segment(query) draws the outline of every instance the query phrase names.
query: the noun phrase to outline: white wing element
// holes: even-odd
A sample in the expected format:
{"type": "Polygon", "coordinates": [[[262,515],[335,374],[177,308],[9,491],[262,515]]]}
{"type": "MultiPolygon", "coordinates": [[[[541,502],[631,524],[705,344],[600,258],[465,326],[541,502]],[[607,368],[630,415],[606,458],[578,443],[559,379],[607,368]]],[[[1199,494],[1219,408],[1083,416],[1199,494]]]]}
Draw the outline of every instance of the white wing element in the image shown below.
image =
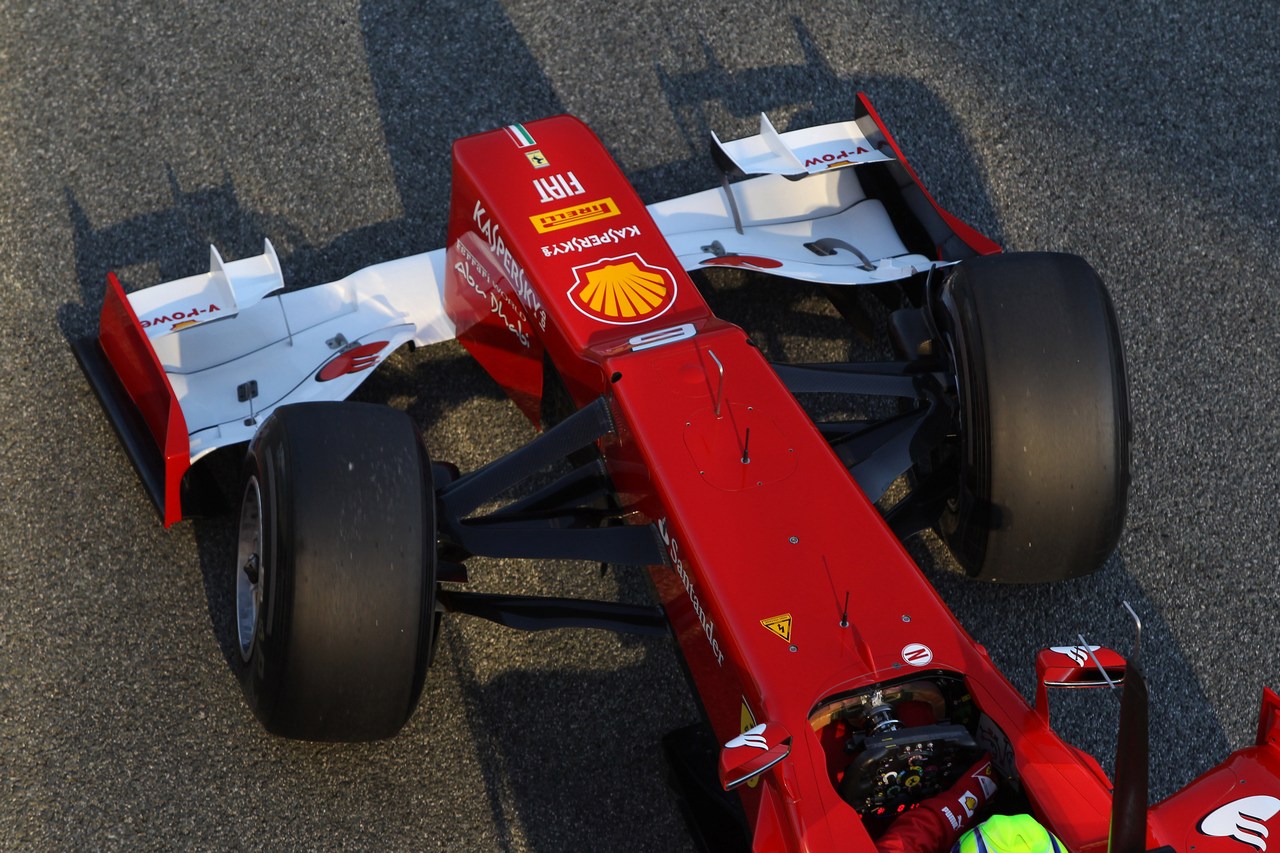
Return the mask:
{"type": "Polygon", "coordinates": [[[154,338],[215,320],[235,316],[239,311],[250,308],[266,296],[283,288],[284,282],[279,261],[271,242],[265,239],[263,255],[225,263],[215,247],[210,246],[210,272],[169,282],[162,287],[149,288],[129,298],[149,338],[154,338]]]}
{"type": "Polygon", "coordinates": [[[745,174],[778,174],[792,176],[817,173],[846,166],[894,159],[872,146],[855,121],[847,121],[779,133],[763,112],[760,117],[760,135],[725,143],[712,133],[713,143],[727,159],[745,174]]]}
{"type": "Polygon", "coordinates": [[[854,169],[834,169],[793,181],[776,174],[764,175],[647,206],[651,216],[686,270],[725,266],[749,269],[802,281],[840,285],[860,285],[901,279],[925,270],[935,263],[923,255],[909,253],[881,202],[867,197],[854,169]]]}
{"type": "Polygon", "coordinates": [[[199,316],[196,323],[161,330],[149,339],[174,391],[187,424],[192,462],[216,448],[250,439],[263,419],[280,404],[345,399],[383,361],[405,342],[425,345],[455,338],[455,328],[443,309],[444,249],[366,267],[338,281],[270,296],[279,286],[279,266],[268,242],[264,256],[224,264],[213,250],[214,268],[209,274],[178,280],[129,294],[129,300],[145,325],[149,314],[208,292],[230,292],[233,300],[211,317],[199,316]]]}

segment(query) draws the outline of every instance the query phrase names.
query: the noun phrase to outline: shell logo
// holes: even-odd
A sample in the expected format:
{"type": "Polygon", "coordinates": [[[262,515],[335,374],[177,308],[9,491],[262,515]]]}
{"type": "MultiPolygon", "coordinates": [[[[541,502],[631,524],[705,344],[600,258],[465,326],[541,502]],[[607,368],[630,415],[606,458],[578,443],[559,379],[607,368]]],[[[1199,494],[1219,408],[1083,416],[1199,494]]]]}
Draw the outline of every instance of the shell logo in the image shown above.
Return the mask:
{"type": "Polygon", "coordinates": [[[620,257],[603,259],[573,268],[575,281],[568,293],[573,306],[592,319],[611,324],[633,324],[647,321],[662,315],[674,301],[676,293],[676,281],[668,269],[647,264],[638,254],[634,253],[620,257]]]}

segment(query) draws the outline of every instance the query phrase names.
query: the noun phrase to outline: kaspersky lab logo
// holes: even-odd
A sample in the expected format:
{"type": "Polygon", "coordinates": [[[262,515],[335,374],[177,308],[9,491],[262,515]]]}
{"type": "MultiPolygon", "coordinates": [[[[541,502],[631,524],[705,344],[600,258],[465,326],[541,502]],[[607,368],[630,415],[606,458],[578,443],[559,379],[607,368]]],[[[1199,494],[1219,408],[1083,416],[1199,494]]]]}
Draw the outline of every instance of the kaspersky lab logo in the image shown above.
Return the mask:
{"type": "Polygon", "coordinates": [[[601,322],[612,324],[631,324],[643,322],[659,317],[673,304],[676,294],[676,280],[668,269],[647,264],[638,254],[633,253],[620,257],[603,259],[573,268],[575,281],[568,294],[573,305],[585,315],[601,322]]]}

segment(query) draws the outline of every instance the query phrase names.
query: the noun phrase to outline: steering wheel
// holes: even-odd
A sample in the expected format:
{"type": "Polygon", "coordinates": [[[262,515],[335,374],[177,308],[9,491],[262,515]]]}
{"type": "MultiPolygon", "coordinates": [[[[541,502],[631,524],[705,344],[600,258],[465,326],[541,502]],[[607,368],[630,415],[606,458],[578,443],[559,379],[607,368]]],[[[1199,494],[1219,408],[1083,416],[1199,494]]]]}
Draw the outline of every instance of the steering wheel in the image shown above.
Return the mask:
{"type": "Polygon", "coordinates": [[[868,737],[864,748],[849,764],[840,785],[841,796],[861,814],[875,813],[917,803],[946,789],[977,756],[979,749],[966,726],[948,724],[907,728],[868,737]]]}

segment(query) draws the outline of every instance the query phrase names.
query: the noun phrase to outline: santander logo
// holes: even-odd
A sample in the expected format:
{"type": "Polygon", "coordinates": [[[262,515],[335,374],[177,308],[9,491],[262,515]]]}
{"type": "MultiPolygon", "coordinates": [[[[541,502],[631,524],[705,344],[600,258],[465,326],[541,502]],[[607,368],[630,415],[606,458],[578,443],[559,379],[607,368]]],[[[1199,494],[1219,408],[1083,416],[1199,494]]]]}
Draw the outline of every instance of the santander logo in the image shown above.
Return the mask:
{"type": "Polygon", "coordinates": [[[764,750],[768,750],[768,743],[763,734],[767,724],[760,724],[732,739],[725,744],[726,748],[734,748],[748,746],[764,750]]]}
{"type": "Polygon", "coordinates": [[[357,373],[375,367],[378,363],[378,355],[387,345],[389,341],[378,341],[345,350],[331,358],[316,374],[316,380],[322,382],[330,381],[344,375],[357,373]]]}
{"type": "Polygon", "coordinates": [[[1264,823],[1280,812],[1280,799],[1267,795],[1255,795],[1232,801],[1216,809],[1200,820],[1198,831],[1206,836],[1230,838],[1248,845],[1263,853],[1267,850],[1268,827],[1264,823]]]}
{"type": "Polygon", "coordinates": [[[1098,651],[1101,647],[1094,645],[1087,646],[1069,646],[1051,647],[1051,651],[1068,656],[1078,666],[1083,666],[1089,659],[1090,653],[1098,651]]]}

